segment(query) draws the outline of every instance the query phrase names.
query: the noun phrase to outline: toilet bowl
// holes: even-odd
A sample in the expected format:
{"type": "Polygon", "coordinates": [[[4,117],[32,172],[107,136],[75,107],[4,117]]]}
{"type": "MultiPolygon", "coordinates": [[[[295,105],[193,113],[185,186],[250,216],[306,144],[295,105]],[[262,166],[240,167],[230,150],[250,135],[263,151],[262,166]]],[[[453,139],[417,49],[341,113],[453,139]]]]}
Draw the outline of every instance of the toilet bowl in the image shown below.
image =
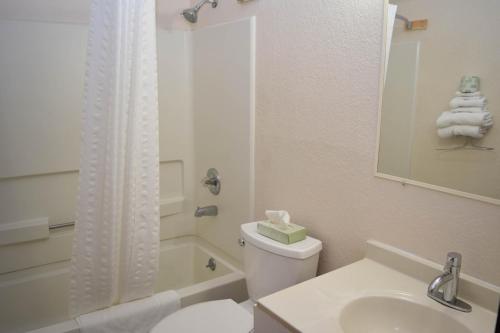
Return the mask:
{"type": "Polygon", "coordinates": [[[312,278],[316,275],[319,253],[322,248],[322,242],[309,236],[302,241],[290,245],[282,244],[259,234],[257,230],[257,222],[241,224],[241,237],[245,241],[244,250],[244,268],[248,292],[250,300],[239,304],[229,299],[205,302],[200,303],[186,307],[172,314],[161,321],[152,329],[151,333],[168,333],[172,332],[181,333],[249,333],[253,327],[253,305],[260,298],[312,278]]]}
{"type": "Polygon", "coordinates": [[[164,319],[152,329],[151,333],[213,333],[249,333],[253,327],[253,317],[249,312],[232,300],[228,299],[222,300],[204,302],[186,307],[172,314],[164,319]]]}

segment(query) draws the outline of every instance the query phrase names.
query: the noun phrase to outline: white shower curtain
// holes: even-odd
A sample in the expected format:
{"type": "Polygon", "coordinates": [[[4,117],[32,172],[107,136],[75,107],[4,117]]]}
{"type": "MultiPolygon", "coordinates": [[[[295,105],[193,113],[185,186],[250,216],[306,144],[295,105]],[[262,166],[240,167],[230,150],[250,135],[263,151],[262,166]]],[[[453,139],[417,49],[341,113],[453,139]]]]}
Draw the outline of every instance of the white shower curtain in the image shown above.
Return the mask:
{"type": "Polygon", "coordinates": [[[84,110],[82,120],[82,137],[78,203],[70,282],[70,314],[74,316],[110,306],[114,303],[127,301],[151,295],[158,269],[159,241],[159,159],[155,0],[92,0],[89,30],[84,110]]]}

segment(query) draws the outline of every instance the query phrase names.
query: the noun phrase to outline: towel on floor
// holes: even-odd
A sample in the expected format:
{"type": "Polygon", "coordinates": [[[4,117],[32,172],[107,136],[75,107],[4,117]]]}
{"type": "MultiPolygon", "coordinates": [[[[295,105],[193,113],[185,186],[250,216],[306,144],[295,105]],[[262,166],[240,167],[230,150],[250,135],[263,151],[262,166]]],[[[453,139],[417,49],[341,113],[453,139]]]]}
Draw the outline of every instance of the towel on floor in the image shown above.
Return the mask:
{"type": "Polygon", "coordinates": [[[487,102],[487,99],[483,96],[479,97],[455,97],[451,100],[449,104],[451,108],[468,107],[482,107],[486,106],[487,102]]]}
{"type": "Polygon", "coordinates": [[[451,110],[451,112],[456,113],[481,113],[488,112],[488,109],[485,107],[459,107],[451,110]]]}
{"type": "Polygon", "coordinates": [[[80,333],[149,333],[154,326],[166,316],[180,309],[180,298],[176,291],[166,291],[147,298],[118,305],[102,310],[79,316],[76,320],[79,325],[80,333]]]}
{"type": "Polygon", "coordinates": [[[466,112],[459,113],[447,112],[443,112],[437,120],[436,124],[438,128],[443,128],[455,125],[467,125],[485,127],[491,127],[493,124],[493,120],[491,115],[489,112],[473,113],[464,113],[466,112]]]}
{"type": "Polygon", "coordinates": [[[483,138],[484,134],[486,133],[488,129],[479,126],[461,125],[452,126],[438,129],[438,136],[442,138],[450,138],[456,136],[466,136],[478,139],[483,138]]]}

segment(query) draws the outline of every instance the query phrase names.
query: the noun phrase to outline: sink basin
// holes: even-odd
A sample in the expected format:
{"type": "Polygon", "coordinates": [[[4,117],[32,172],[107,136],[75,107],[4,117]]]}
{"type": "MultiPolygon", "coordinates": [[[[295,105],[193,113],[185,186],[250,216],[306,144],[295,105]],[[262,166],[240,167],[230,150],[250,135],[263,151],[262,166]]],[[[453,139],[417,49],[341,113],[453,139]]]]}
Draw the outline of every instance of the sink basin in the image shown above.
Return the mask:
{"type": "Polygon", "coordinates": [[[471,333],[473,332],[450,316],[444,313],[427,306],[416,303],[408,299],[384,296],[371,296],[358,299],[347,304],[340,313],[340,325],[345,333],[387,333],[391,332],[406,333],[471,333]]]}
{"type": "Polygon", "coordinates": [[[500,288],[462,273],[460,285],[462,293],[458,295],[474,306],[471,312],[463,312],[452,309],[433,300],[426,295],[430,281],[442,273],[441,266],[378,242],[369,241],[366,258],[260,299],[254,313],[257,332],[261,327],[263,332],[346,333],[487,333],[495,331],[498,301],[500,297],[500,288]],[[274,324],[265,330],[268,322],[274,324]],[[283,330],[273,329],[282,326],[283,330]]]}

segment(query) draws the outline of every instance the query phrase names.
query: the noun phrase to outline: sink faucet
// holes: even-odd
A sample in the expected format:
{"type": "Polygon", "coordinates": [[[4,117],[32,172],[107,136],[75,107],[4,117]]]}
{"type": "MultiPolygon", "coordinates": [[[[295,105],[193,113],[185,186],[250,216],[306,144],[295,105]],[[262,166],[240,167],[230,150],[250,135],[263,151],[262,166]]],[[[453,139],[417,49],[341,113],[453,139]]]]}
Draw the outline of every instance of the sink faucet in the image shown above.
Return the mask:
{"type": "Polygon", "coordinates": [[[194,215],[195,217],[212,216],[217,216],[218,214],[218,207],[213,205],[209,206],[201,207],[197,207],[197,208],[194,215]]]}
{"type": "Polygon", "coordinates": [[[471,306],[457,298],[458,290],[459,277],[461,265],[461,254],[454,252],[447,253],[447,260],[443,270],[443,274],[435,278],[430,284],[428,288],[428,296],[432,299],[444,305],[457,310],[465,312],[471,312],[471,306]],[[440,291],[441,288],[444,291],[440,291]]]}

